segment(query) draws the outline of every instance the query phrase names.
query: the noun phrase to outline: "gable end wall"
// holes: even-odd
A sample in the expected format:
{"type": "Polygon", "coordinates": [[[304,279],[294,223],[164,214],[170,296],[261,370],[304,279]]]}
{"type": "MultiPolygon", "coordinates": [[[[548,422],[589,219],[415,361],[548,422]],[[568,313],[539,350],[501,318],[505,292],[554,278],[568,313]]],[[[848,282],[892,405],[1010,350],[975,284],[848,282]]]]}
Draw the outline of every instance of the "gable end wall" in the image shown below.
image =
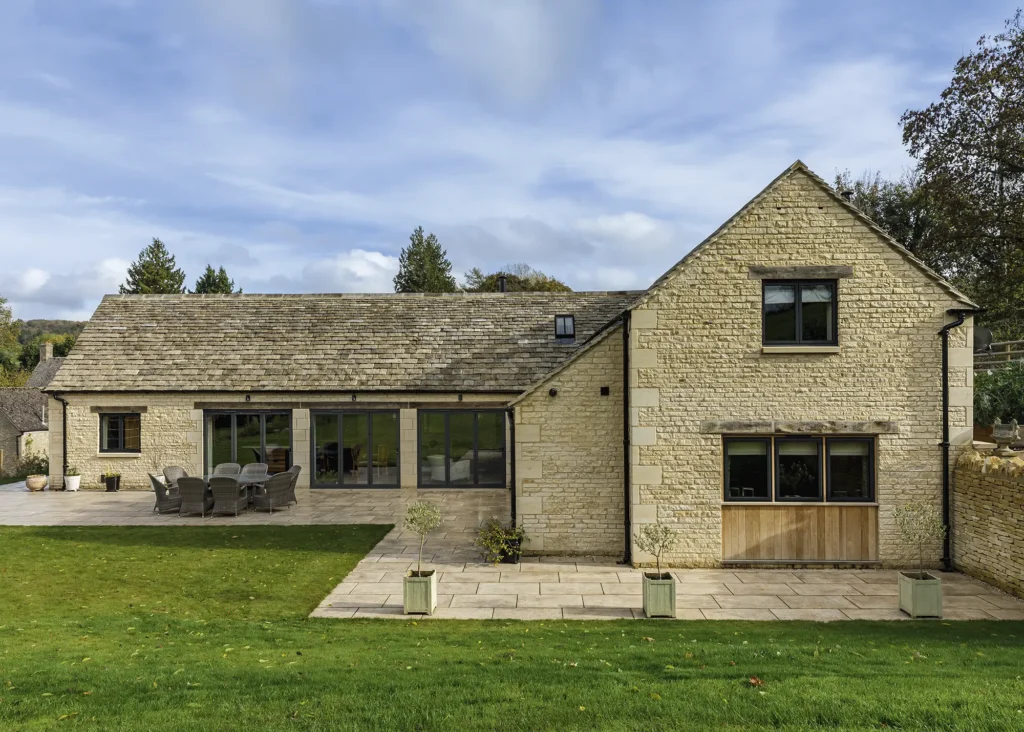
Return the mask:
{"type": "MultiPolygon", "coordinates": [[[[763,198],[650,295],[633,313],[631,337],[631,497],[634,524],[658,521],[678,527],[682,539],[669,561],[683,566],[714,566],[721,563],[722,435],[700,433],[702,420],[787,420],[894,421],[898,432],[878,436],[879,558],[884,563],[899,563],[902,553],[891,517],[892,507],[913,498],[941,503],[941,383],[939,330],[948,319],[947,308],[964,307],[827,194],[807,174],[797,171],[779,181],[763,198]],[[839,354],[772,355],[761,353],[761,281],[749,277],[750,266],[852,266],[853,276],[838,280],[839,354]]],[[[952,436],[954,444],[970,439],[972,391],[971,319],[951,335],[952,436]]],[[[638,564],[652,559],[634,551],[638,564]]]]}

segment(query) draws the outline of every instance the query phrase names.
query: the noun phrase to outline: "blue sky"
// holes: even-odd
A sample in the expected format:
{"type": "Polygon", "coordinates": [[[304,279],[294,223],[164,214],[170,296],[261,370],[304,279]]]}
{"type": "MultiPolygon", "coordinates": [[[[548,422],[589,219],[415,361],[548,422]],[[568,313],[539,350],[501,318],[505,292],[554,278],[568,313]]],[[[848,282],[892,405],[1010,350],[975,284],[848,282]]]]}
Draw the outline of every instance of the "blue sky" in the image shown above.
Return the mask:
{"type": "Polygon", "coordinates": [[[956,61],[983,34],[998,32],[1015,7],[1013,1],[761,1],[435,0],[2,0],[0,9],[0,295],[9,299],[16,317],[88,317],[103,294],[116,291],[128,264],[154,235],[163,239],[193,282],[207,263],[224,267],[249,292],[390,291],[400,249],[417,224],[439,235],[457,272],[524,261],[581,289],[644,288],[798,157],[827,180],[843,169],[898,175],[910,162],[901,146],[900,114],[938,98],[956,61]]]}

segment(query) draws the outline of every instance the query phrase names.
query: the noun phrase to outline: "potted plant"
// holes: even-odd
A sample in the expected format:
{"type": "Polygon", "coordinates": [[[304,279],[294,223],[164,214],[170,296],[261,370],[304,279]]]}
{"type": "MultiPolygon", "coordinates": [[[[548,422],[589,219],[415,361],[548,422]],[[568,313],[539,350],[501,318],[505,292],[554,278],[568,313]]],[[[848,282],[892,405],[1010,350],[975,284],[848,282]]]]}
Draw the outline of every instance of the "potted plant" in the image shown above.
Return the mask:
{"type": "Polygon", "coordinates": [[[482,557],[487,561],[493,564],[504,563],[514,564],[520,561],[522,544],[525,539],[525,531],[523,527],[504,524],[495,517],[490,517],[478,530],[475,543],[482,551],[482,557]]]}
{"type": "Polygon", "coordinates": [[[915,502],[894,509],[893,516],[905,544],[917,547],[919,564],[917,572],[903,571],[899,572],[899,608],[913,617],[942,617],[942,592],[941,579],[927,572],[924,563],[926,545],[937,543],[944,539],[947,527],[943,524],[938,510],[930,504],[915,502]]]}
{"type": "Polygon", "coordinates": [[[102,476],[102,482],[105,484],[107,492],[115,492],[119,491],[121,474],[119,472],[112,470],[106,470],[102,476]]]}
{"type": "Polygon", "coordinates": [[[66,491],[78,491],[80,488],[81,475],[77,468],[72,466],[67,469],[64,478],[64,487],[66,491]]]}
{"type": "Polygon", "coordinates": [[[644,572],[642,582],[643,610],[648,617],[675,617],[676,581],[670,573],[661,571],[660,561],[664,552],[672,548],[677,540],[676,532],[664,524],[643,524],[636,535],[636,545],[640,550],[653,555],[656,561],[656,573],[644,572]]]}
{"type": "Polygon", "coordinates": [[[404,580],[403,590],[404,610],[405,614],[432,614],[437,604],[437,576],[435,570],[423,571],[421,567],[422,551],[426,536],[441,524],[441,513],[437,506],[425,501],[417,501],[408,508],[404,524],[405,529],[414,533],[420,537],[417,561],[417,569],[408,573],[404,580]]]}
{"type": "Polygon", "coordinates": [[[26,476],[26,486],[29,491],[42,491],[47,484],[49,478],[45,475],[39,474],[35,474],[26,476]]]}

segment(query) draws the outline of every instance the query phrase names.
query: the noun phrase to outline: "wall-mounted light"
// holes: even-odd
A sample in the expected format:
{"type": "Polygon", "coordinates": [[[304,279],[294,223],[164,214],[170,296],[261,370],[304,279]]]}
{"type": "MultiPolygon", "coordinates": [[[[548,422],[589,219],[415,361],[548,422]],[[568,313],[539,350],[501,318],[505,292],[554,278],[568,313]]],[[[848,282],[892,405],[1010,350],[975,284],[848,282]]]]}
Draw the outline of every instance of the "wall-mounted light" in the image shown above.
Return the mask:
{"type": "Polygon", "coordinates": [[[245,397],[245,401],[249,403],[251,399],[251,395],[247,394],[245,397]]]}
{"type": "Polygon", "coordinates": [[[559,391],[555,388],[553,387],[549,389],[549,396],[553,397],[557,396],[558,392],[559,391]]]}
{"type": "Polygon", "coordinates": [[[463,396],[464,395],[460,394],[458,396],[458,401],[461,402],[463,401],[463,396]]]}
{"type": "Polygon", "coordinates": [[[610,394],[610,387],[608,386],[604,386],[600,387],[600,395],[603,396],[609,396],[610,394]]]}
{"type": "Polygon", "coordinates": [[[357,399],[357,396],[354,392],[351,396],[351,400],[354,401],[358,400],[357,399]]]}

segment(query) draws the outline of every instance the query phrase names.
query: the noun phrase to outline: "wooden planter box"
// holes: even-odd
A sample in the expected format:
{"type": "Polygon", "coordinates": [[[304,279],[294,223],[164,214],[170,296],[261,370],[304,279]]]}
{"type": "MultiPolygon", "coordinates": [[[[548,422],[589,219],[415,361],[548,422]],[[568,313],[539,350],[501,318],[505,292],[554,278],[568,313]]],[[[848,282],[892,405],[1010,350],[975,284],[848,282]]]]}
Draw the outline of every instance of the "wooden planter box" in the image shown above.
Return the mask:
{"type": "Polygon", "coordinates": [[[418,574],[412,569],[404,579],[403,588],[404,612],[408,614],[422,614],[431,615],[436,607],[437,601],[437,573],[433,570],[424,570],[418,574]]]}
{"type": "Polygon", "coordinates": [[[942,591],[941,580],[925,572],[925,578],[918,578],[918,573],[899,572],[899,608],[914,618],[923,617],[942,618],[942,591]]]}
{"type": "Polygon", "coordinates": [[[676,588],[675,579],[668,573],[645,572],[642,581],[643,607],[645,614],[649,617],[675,618],[676,588]]]}

